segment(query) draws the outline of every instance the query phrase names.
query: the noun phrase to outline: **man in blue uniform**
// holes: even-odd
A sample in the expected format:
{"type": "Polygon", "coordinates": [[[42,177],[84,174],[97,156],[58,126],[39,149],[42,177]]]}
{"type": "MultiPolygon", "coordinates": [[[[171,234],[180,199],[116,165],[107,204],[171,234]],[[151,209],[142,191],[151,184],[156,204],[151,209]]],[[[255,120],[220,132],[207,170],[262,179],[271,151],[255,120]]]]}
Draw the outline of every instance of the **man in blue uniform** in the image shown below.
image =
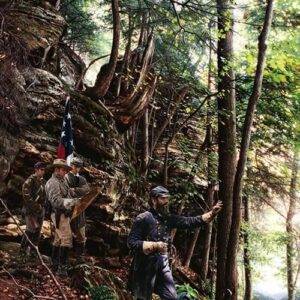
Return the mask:
{"type": "Polygon", "coordinates": [[[150,191],[150,210],[138,215],[133,225],[128,238],[128,245],[134,255],[133,261],[130,271],[128,285],[129,288],[137,299],[151,300],[153,292],[159,295],[161,299],[170,300],[176,300],[177,296],[175,286],[168,259],[168,247],[171,241],[171,230],[174,228],[193,228],[211,222],[222,208],[222,202],[220,201],[213,207],[211,211],[200,216],[192,217],[186,217],[169,214],[168,205],[169,191],[160,185],[150,191]]]}

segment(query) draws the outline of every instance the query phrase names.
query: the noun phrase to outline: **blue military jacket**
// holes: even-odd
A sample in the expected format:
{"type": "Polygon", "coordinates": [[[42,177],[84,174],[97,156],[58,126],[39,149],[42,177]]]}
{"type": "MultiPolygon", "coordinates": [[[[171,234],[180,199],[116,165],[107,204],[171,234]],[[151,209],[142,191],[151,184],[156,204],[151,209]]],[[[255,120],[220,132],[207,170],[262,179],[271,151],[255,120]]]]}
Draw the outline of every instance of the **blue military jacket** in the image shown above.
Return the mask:
{"type": "Polygon", "coordinates": [[[191,217],[187,217],[175,215],[171,215],[164,217],[160,215],[153,209],[152,209],[137,216],[130,233],[128,239],[128,246],[134,253],[138,252],[142,252],[142,247],[143,241],[159,241],[168,242],[171,237],[171,229],[176,228],[192,228],[201,226],[204,223],[201,216],[191,217]]]}
{"type": "Polygon", "coordinates": [[[157,271],[155,267],[155,258],[160,254],[155,254],[146,256],[143,252],[142,248],[143,244],[143,241],[158,241],[169,242],[171,239],[171,230],[174,228],[191,228],[198,227],[204,224],[201,216],[191,217],[187,217],[175,215],[169,215],[164,217],[158,214],[156,210],[152,209],[137,216],[136,220],[134,222],[130,233],[129,234],[127,243],[134,256],[129,274],[128,287],[133,293],[137,297],[141,299],[151,299],[151,295],[154,287],[152,278],[157,271]]]}

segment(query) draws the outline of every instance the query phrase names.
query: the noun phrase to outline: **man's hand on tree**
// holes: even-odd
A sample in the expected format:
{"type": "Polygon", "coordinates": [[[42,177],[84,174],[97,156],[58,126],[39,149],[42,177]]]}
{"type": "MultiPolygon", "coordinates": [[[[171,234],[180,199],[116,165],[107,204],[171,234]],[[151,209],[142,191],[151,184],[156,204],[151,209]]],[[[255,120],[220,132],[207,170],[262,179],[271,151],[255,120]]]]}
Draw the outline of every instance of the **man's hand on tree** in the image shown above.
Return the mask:
{"type": "Polygon", "coordinates": [[[220,211],[221,210],[223,205],[222,201],[218,201],[217,204],[214,205],[211,211],[208,212],[202,215],[202,220],[206,223],[210,223],[220,211]]]}
{"type": "Polygon", "coordinates": [[[213,206],[212,211],[213,216],[216,216],[221,210],[223,206],[223,202],[221,201],[219,201],[213,206]]]}

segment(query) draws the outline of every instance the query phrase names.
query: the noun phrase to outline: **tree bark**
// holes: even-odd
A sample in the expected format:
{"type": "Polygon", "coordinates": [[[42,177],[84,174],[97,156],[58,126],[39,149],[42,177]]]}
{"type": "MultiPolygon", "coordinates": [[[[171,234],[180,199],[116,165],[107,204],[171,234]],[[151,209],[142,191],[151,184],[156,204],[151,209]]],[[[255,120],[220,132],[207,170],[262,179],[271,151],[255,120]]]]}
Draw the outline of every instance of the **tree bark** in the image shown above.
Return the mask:
{"type": "Polygon", "coordinates": [[[146,109],[144,114],[143,117],[142,123],[143,139],[143,150],[142,163],[141,174],[144,178],[147,174],[149,157],[149,120],[148,109],[146,109]]]}
{"type": "MultiPolygon", "coordinates": [[[[186,202],[186,198],[183,198],[181,201],[180,205],[177,211],[177,215],[181,215],[185,206],[186,202]]],[[[173,228],[171,231],[171,240],[173,243],[177,230],[177,228],[173,228]]]]}
{"type": "Polygon", "coordinates": [[[287,276],[288,296],[288,300],[295,300],[295,296],[296,290],[294,277],[295,279],[294,260],[294,240],[293,236],[294,232],[293,219],[296,213],[296,206],[297,188],[296,190],[297,182],[297,178],[299,169],[299,165],[298,161],[299,157],[299,153],[295,150],[292,167],[292,174],[290,188],[289,207],[286,220],[286,231],[288,235],[288,238],[286,246],[287,264],[287,276]]]}
{"type": "Polygon", "coordinates": [[[92,99],[97,100],[105,95],[109,88],[112,80],[114,76],[118,57],[119,46],[120,40],[120,25],[119,4],[119,0],[111,0],[113,17],[113,40],[111,53],[109,62],[107,67],[104,68],[102,67],[99,72],[94,86],[86,89],[86,94],[92,98],[92,99]]]}
{"type": "Polygon", "coordinates": [[[168,180],[168,165],[169,151],[169,147],[173,139],[172,137],[166,142],[165,147],[165,155],[164,159],[163,174],[163,182],[164,186],[166,186],[167,188],[168,180]]]}
{"type": "Polygon", "coordinates": [[[233,22],[232,9],[233,3],[229,0],[217,0],[218,22],[218,31],[221,36],[218,41],[217,57],[218,63],[218,133],[219,137],[218,144],[219,149],[218,152],[219,157],[218,170],[218,175],[220,183],[220,195],[222,195],[223,207],[218,219],[217,250],[218,248],[217,267],[216,300],[220,300],[224,299],[227,290],[226,285],[226,278],[228,275],[226,271],[227,253],[229,236],[231,223],[232,209],[232,200],[236,161],[236,127],[235,104],[236,100],[235,91],[235,76],[233,68],[233,22]]]}
{"type": "Polygon", "coordinates": [[[185,267],[189,267],[191,259],[193,255],[196,244],[200,231],[200,227],[196,228],[192,238],[189,245],[188,250],[186,254],[186,257],[183,263],[184,268],[185,267]]]}
{"type": "MultiPolygon", "coordinates": [[[[214,187],[215,181],[213,184],[213,172],[214,166],[211,158],[212,148],[213,132],[211,122],[210,109],[210,102],[207,103],[206,126],[206,144],[207,166],[207,179],[208,183],[207,190],[207,204],[210,210],[212,208],[214,200],[214,187]]],[[[200,273],[203,280],[206,280],[208,271],[209,264],[209,260],[211,245],[211,241],[213,229],[213,224],[209,223],[206,228],[205,232],[204,243],[202,254],[202,260],[200,269],[200,273]]],[[[211,29],[213,25],[213,21],[210,21],[209,26],[210,37],[209,44],[209,51],[208,74],[208,89],[211,93],[212,85],[212,79],[213,75],[212,70],[212,46],[213,48],[211,33],[211,29]]]]}
{"type": "Polygon", "coordinates": [[[140,55],[140,51],[143,46],[144,46],[145,42],[145,34],[146,28],[145,30],[146,24],[146,13],[143,13],[141,19],[141,25],[139,38],[137,50],[135,52],[130,63],[130,70],[134,71],[135,65],[139,64],[142,56],[140,55]]]}
{"type": "Polygon", "coordinates": [[[134,86],[134,90],[129,94],[124,97],[120,97],[113,104],[111,108],[115,118],[121,122],[124,129],[128,129],[131,124],[136,120],[141,117],[149,103],[150,100],[155,90],[157,81],[157,76],[154,75],[152,71],[151,61],[155,46],[153,33],[152,32],[148,38],[147,44],[144,51],[141,66],[138,66],[139,70],[137,79],[132,85],[134,86]]]}
{"type": "MultiPolygon", "coordinates": [[[[251,264],[249,250],[249,238],[248,233],[246,230],[243,235],[244,241],[244,259],[245,279],[245,291],[244,300],[251,300],[252,298],[252,283],[251,264]]],[[[249,201],[247,196],[245,196],[244,198],[243,196],[244,208],[244,221],[247,226],[250,222],[249,205],[249,201]]]]}
{"type": "MultiPolygon", "coordinates": [[[[211,245],[211,241],[213,228],[213,222],[207,224],[205,233],[204,244],[202,254],[202,258],[201,267],[200,271],[201,277],[204,281],[207,277],[208,270],[209,264],[209,258],[211,245]]],[[[214,195],[214,189],[213,184],[209,183],[208,189],[207,192],[207,204],[209,208],[210,209],[211,209],[213,205],[214,195]]]]}
{"type": "Polygon", "coordinates": [[[122,79],[125,79],[123,85],[124,91],[125,93],[128,89],[129,84],[128,75],[128,69],[130,57],[132,37],[134,29],[134,25],[132,21],[131,13],[129,11],[128,20],[129,25],[128,23],[129,28],[128,35],[127,39],[128,39],[125,50],[124,54],[121,68],[117,82],[116,87],[116,97],[120,96],[120,92],[122,84],[122,79]]]}
{"type": "Polygon", "coordinates": [[[258,56],[255,79],[252,93],[249,99],[243,130],[240,153],[235,177],[233,194],[232,219],[229,242],[230,247],[228,247],[226,272],[227,276],[227,288],[231,290],[232,295],[226,299],[237,299],[237,283],[236,260],[238,245],[240,228],[241,212],[241,199],[242,183],[250,141],[251,133],[251,129],[253,122],[256,105],[261,93],[263,73],[266,57],[266,51],[267,47],[266,42],[271,25],[273,10],[273,0],[269,0],[266,9],[265,17],[262,31],[259,37],[258,48],[258,56]]]}

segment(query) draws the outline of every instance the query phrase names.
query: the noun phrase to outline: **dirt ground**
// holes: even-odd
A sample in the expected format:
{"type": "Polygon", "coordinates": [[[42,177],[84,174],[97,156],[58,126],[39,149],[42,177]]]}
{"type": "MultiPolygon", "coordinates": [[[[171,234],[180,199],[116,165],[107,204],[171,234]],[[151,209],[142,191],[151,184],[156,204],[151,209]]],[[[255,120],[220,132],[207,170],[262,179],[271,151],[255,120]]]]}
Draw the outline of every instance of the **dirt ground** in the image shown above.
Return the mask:
{"type": "MultiPolygon", "coordinates": [[[[10,250],[4,249],[7,251],[0,250],[0,261],[1,265],[0,270],[0,300],[8,300],[12,299],[16,300],[43,299],[48,299],[40,297],[52,297],[50,299],[63,299],[46,269],[41,265],[39,261],[33,262],[30,261],[26,262],[19,261],[19,257],[15,253],[18,248],[18,244],[14,245],[12,242],[10,245],[6,245],[10,250]]],[[[129,257],[120,258],[116,257],[110,258],[86,257],[93,265],[108,269],[124,281],[126,283],[130,261],[129,257]]],[[[90,299],[86,292],[71,288],[71,282],[70,278],[63,279],[57,276],[56,277],[69,300],[82,299],[88,300],[90,299]]],[[[49,260],[48,256],[43,258],[48,260],[49,260]]]]}
{"type": "MultiPolygon", "coordinates": [[[[47,273],[41,266],[36,266],[36,270],[32,270],[30,266],[28,269],[28,274],[33,271],[33,274],[38,274],[39,276],[32,278],[25,278],[28,276],[20,275],[13,275],[14,280],[8,275],[2,273],[0,280],[0,300],[7,300],[11,299],[16,300],[42,299],[34,296],[46,296],[56,300],[57,299],[63,299],[53,281],[47,273]]],[[[87,300],[89,299],[88,295],[79,291],[75,289],[71,289],[69,279],[61,280],[59,277],[58,280],[64,291],[68,299],[83,299],[87,300]]]]}

